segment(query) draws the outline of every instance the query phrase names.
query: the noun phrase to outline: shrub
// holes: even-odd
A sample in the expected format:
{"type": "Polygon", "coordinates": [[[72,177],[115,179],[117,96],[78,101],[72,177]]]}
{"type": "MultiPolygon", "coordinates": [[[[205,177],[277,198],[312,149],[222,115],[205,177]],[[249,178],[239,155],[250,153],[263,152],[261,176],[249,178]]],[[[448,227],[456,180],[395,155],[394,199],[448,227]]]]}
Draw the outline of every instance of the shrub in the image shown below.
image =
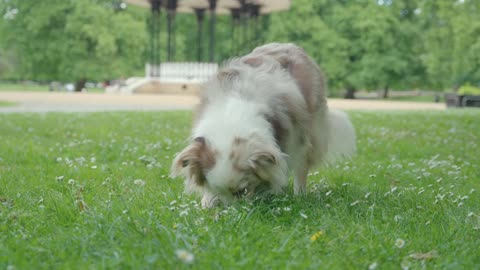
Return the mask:
{"type": "Polygon", "coordinates": [[[460,95],[480,95],[480,88],[478,87],[473,86],[466,84],[468,85],[463,85],[463,86],[459,88],[458,93],[460,95]]]}

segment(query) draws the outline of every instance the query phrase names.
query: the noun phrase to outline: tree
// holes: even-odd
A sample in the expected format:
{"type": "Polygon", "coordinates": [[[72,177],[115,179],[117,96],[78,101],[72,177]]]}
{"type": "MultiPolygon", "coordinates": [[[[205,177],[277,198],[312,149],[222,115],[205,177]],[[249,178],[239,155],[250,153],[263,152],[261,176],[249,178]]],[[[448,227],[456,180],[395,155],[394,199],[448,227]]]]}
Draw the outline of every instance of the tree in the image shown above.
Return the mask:
{"type": "Polygon", "coordinates": [[[112,6],[112,2],[99,0],[73,1],[56,0],[46,1],[22,0],[12,0],[7,2],[10,7],[14,7],[19,11],[13,18],[3,21],[2,25],[4,36],[4,47],[14,49],[20,62],[19,70],[26,77],[36,80],[49,80],[76,81],[77,90],[82,89],[86,80],[104,80],[124,76],[143,66],[147,37],[144,21],[136,19],[131,14],[124,12],[117,12],[112,6]]]}
{"type": "Polygon", "coordinates": [[[302,0],[293,2],[292,10],[288,13],[273,15],[271,28],[272,40],[292,41],[300,44],[317,60],[329,78],[330,86],[334,88],[346,88],[347,91],[345,97],[353,99],[355,90],[360,88],[374,90],[381,88],[387,89],[391,87],[407,87],[412,83],[404,78],[411,76],[413,70],[410,64],[415,63],[411,44],[415,34],[403,26],[400,17],[390,5],[381,5],[374,1],[332,1],[328,0],[314,1],[302,0]]]}
{"type": "Polygon", "coordinates": [[[478,38],[480,35],[480,2],[471,0],[465,0],[463,1],[427,1],[421,6],[422,10],[421,22],[425,35],[424,41],[425,47],[425,53],[423,59],[430,79],[429,84],[434,87],[441,89],[451,88],[456,89],[465,83],[480,84],[480,41],[478,38]]]}

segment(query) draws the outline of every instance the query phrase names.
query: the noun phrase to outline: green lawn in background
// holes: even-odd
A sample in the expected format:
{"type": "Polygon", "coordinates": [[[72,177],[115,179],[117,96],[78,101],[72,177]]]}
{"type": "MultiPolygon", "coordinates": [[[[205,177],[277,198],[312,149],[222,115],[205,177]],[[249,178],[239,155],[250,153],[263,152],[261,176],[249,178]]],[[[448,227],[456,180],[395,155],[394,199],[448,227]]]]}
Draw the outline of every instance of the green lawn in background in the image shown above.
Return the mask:
{"type": "Polygon", "coordinates": [[[17,104],[13,102],[0,100],[0,107],[13,106],[14,106],[17,104]]]}
{"type": "MultiPolygon", "coordinates": [[[[0,91],[24,91],[45,92],[49,92],[49,86],[47,85],[32,84],[26,83],[0,83],[0,91]]],[[[104,92],[104,89],[100,88],[90,88],[89,87],[88,92],[92,92],[96,93],[97,92],[104,92]]]]}
{"type": "MultiPolygon", "coordinates": [[[[399,101],[418,102],[435,102],[435,97],[432,95],[420,95],[418,96],[403,96],[393,97],[389,97],[386,99],[380,99],[378,100],[393,101],[399,101]]],[[[444,102],[444,98],[442,93],[439,93],[440,97],[439,102],[443,103],[444,102]]]]}
{"type": "Polygon", "coordinates": [[[0,269],[376,269],[478,269],[480,262],[479,250],[480,242],[480,154],[480,112],[471,110],[455,110],[435,112],[350,112],[358,137],[358,154],[352,159],[330,167],[312,171],[309,177],[309,194],[303,197],[294,197],[291,193],[266,200],[242,201],[238,207],[222,207],[206,210],[199,208],[199,198],[183,193],[182,180],[168,178],[171,157],[185,146],[192,115],[186,112],[0,114],[0,269]]]}

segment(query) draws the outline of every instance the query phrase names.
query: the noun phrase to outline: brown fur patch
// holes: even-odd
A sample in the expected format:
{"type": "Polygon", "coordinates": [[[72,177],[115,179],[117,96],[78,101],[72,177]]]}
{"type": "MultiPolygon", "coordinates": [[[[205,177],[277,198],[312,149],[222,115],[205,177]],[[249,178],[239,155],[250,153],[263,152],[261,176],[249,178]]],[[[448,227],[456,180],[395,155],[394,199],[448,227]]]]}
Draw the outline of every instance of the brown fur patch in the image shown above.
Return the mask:
{"type": "Polygon", "coordinates": [[[200,186],[204,185],[206,181],[205,172],[211,169],[215,165],[216,161],[216,157],[217,153],[208,147],[204,137],[197,137],[191,144],[180,153],[176,160],[175,166],[178,168],[183,167],[187,167],[187,177],[193,180],[194,183],[200,186]]]}
{"type": "Polygon", "coordinates": [[[270,124],[272,128],[274,137],[278,146],[279,146],[282,151],[285,151],[288,137],[289,133],[289,130],[287,125],[288,124],[283,121],[279,119],[278,115],[275,115],[271,116],[266,116],[266,119],[270,124]]]}

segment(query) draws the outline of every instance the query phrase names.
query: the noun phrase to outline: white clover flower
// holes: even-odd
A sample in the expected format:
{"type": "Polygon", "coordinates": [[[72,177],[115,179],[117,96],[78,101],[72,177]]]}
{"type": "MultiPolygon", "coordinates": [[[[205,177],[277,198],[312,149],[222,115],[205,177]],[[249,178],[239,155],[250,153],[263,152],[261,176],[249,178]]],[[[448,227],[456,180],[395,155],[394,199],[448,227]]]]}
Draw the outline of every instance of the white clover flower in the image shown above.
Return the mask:
{"type": "Polygon", "coordinates": [[[377,262],[373,262],[373,263],[369,265],[368,269],[371,270],[373,270],[377,268],[378,267],[378,263],[377,262]]]}
{"type": "Polygon", "coordinates": [[[69,185],[74,185],[75,184],[75,180],[73,179],[69,179],[68,182],[69,185]]]}
{"type": "Polygon", "coordinates": [[[309,218],[308,217],[306,214],[302,213],[300,213],[300,216],[305,219],[309,218]]]}
{"type": "Polygon", "coordinates": [[[405,245],[405,241],[402,239],[399,238],[395,240],[395,246],[398,248],[403,248],[405,245]]]}
{"type": "Polygon", "coordinates": [[[144,186],[145,185],[145,181],[141,179],[138,179],[134,180],[134,182],[135,185],[144,186]]]}
{"type": "Polygon", "coordinates": [[[183,262],[189,264],[193,263],[194,259],[194,255],[191,253],[183,249],[180,249],[175,251],[177,258],[181,260],[183,262]]]}

